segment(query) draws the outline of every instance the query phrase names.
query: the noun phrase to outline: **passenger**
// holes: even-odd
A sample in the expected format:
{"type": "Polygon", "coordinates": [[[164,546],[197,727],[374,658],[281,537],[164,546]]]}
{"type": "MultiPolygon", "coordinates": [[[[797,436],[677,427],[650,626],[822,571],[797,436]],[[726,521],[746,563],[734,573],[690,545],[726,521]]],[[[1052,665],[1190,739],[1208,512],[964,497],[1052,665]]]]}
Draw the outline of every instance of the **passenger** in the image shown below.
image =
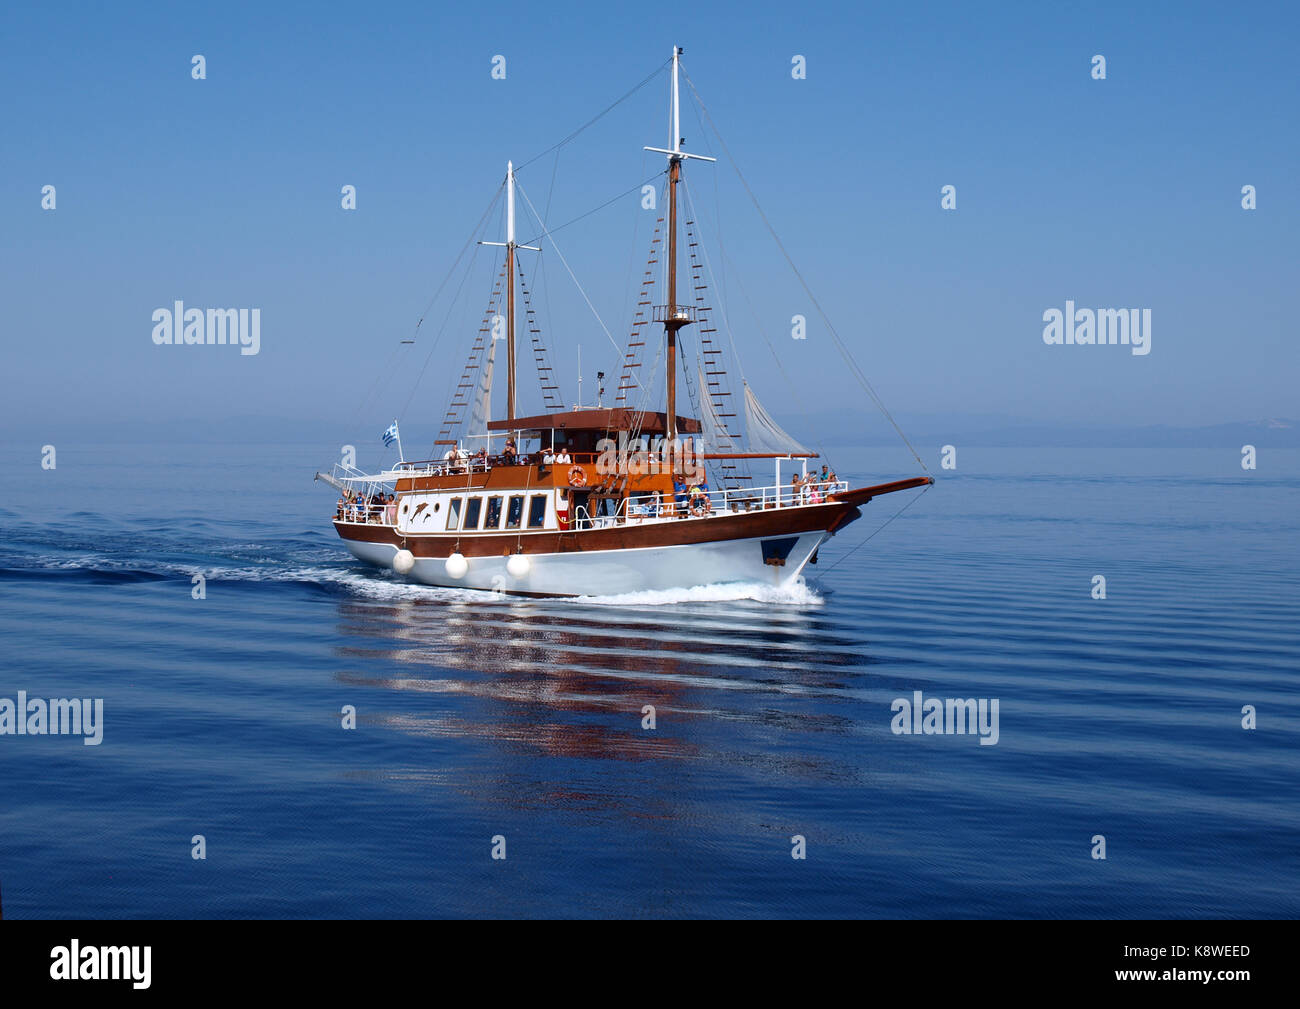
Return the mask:
{"type": "Polygon", "coordinates": [[[396,519],[397,505],[393,494],[387,495],[387,502],[385,508],[385,516],[387,524],[392,525],[396,525],[396,519]]]}
{"type": "Polygon", "coordinates": [[[790,491],[791,495],[790,498],[791,504],[798,504],[801,491],[801,482],[798,474],[792,474],[791,478],[790,491]]]}
{"type": "Polygon", "coordinates": [[[566,447],[561,446],[555,457],[555,464],[558,466],[570,465],[572,461],[566,447]]]}
{"type": "Polygon", "coordinates": [[[555,455],[553,446],[545,449],[542,458],[543,465],[551,465],[555,463],[555,455]]]}
{"type": "Polygon", "coordinates": [[[675,479],[673,484],[674,490],[674,500],[675,512],[679,517],[685,514],[687,502],[687,487],[685,483],[675,479]]]}
{"type": "Polygon", "coordinates": [[[347,500],[345,494],[341,494],[336,504],[336,518],[341,521],[344,517],[345,511],[347,504],[347,500]]]}
{"type": "Polygon", "coordinates": [[[503,449],[502,456],[502,461],[504,465],[514,465],[518,454],[516,444],[513,438],[508,438],[503,449]]]}

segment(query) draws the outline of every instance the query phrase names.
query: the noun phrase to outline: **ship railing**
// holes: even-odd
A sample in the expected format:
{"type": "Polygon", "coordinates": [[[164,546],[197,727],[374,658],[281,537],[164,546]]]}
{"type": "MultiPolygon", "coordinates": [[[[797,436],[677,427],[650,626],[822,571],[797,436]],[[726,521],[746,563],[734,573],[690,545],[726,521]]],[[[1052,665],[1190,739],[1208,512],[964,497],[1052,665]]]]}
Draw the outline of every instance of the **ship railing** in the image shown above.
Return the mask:
{"type": "Polygon", "coordinates": [[[577,531],[607,527],[624,524],[627,516],[627,508],[629,499],[621,499],[612,514],[598,514],[594,516],[590,514],[586,506],[579,506],[575,509],[573,521],[570,528],[577,531]]]}
{"type": "Polygon", "coordinates": [[[694,519],[823,503],[831,495],[849,490],[848,481],[812,481],[796,490],[792,487],[775,485],[764,487],[702,491],[693,497],[689,494],[661,496],[657,501],[653,494],[633,495],[619,501],[617,509],[611,514],[590,515],[586,506],[578,506],[571,529],[580,530],[619,525],[678,519],[694,519]]]}
{"type": "Polygon", "coordinates": [[[403,478],[412,477],[456,475],[486,472],[492,468],[492,460],[473,456],[463,459],[435,459],[416,461],[406,461],[394,465],[394,471],[403,478]]]}
{"type": "Polygon", "coordinates": [[[847,491],[849,487],[847,481],[827,481],[813,481],[797,489],[779,485],[703,491],[695,495],[685,492],[669,496],[656,506],[651,495],[633,499],[628,514],[632,520],[672,517],[696,518],[822,503],[832,494],[847,491]]]}
{"type": "Polygon", "coordinates": [[[742,488],[709,493],[710,505],[732,511],[749,511],[823,503],[831,495],[847,491],[849,487],[848,481],[836,480],[814,480],[797,488],[790,485],[774,485],[752,488],[742,488]]]}
{"type": "Polygon", "coordinates": [[[381,505],[363,505],[356,501],[345,503],[336,514],[336,520],[354,524],[396,526],[396,503],[381,505]]]}

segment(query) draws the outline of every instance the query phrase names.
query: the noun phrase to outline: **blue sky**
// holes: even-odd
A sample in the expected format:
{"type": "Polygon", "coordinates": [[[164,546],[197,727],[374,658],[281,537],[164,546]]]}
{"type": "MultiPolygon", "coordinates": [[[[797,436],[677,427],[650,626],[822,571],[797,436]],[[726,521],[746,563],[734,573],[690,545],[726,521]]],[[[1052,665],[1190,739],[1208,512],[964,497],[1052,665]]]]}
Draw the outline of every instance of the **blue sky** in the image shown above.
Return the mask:
{"type": "MultiPolygon", "coordinates": [[[[235,415],[314,419],[343,439],[379,432],[402,406],[403,426],[435,426],[487,292],[485,278],[468,282],[471,312],[444,337],[417,387],[438,305],[413,349],[399,350],[499,184],[507,157],[523,163],[569,133],[665,61],[674,42],[731,150],[802,272],[887,404],[898,414],[1007,414],[1049,424],[1197,424],[1297,414],[1297,133],[1297,13],[1291,4],[686,4],[677,13],[614,4],[504,4],[386,4],[49,6],[1,13],[0,263],[6,313],[4,427],[158,421],[212,427],[235,415]],[[153,345],[151,313],[179,298],[194,307],[260,307],[262,353],[153,345]],[[1151,308],[1153,353],[1137,358],[1121,347],[1046,347],[1041,314],[1069,299],[1086,308],[1151,308]],[[357,186],[357,211],[340,209],[342,185],[357,186]],[[940,210],[941,186],[957,187],[957,210],[940,210]],[[41,210],[41,186],[57,186],[57,210],[41,210]],[[1258,210],[1241,209],[1241,186],[1256,186],[1258,210]],[[206,56],[207,80],[190,79],[193,54],[206,56]],[[807,79],[791,79],[792,55],[807,57],[807,79]],[[1107,80],[1090,78],[1095,53],[1107,57],[1107,80]],[[506,80],[491,79],[493,55],[506,56],[506,80]]],[[[688,182],[754,306],[726,291],[746,374],[775,415],[863,406],[863,397],[726,163],[688,166],[688,182]],[[808,340],[789,338],[792,315],[808,316],[808,340]]],[[[634,186],[663,166],[640,146],[666,142],[667,77],[661,76],[562,150],[528,165],[519,181],[558,224],[634,186]]],[[[648,236],[634,195],[555,236],[617,341],[623,339],[648,236]]],[[[557,363],[568,368],[582,345],[588,394],[595,369],[614,370],[613,350],[549,251],[544,322],[557,363]]],[[[688,103],[682,114],[688,150],[719,154],[688,103]]]]}

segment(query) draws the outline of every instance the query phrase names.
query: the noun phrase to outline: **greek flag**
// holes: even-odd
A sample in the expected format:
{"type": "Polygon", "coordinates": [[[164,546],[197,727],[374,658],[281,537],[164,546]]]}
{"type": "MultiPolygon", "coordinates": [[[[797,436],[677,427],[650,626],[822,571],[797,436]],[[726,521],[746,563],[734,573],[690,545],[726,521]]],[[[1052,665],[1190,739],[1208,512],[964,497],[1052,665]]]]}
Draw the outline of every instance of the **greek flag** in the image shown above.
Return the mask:
{"type": "Polygon", "coordinates": [[[395,422],[383,433],[383,440],[385,447],[391,447],[393,443],[397,440],[399,436],[397,423],[395,422]]]}

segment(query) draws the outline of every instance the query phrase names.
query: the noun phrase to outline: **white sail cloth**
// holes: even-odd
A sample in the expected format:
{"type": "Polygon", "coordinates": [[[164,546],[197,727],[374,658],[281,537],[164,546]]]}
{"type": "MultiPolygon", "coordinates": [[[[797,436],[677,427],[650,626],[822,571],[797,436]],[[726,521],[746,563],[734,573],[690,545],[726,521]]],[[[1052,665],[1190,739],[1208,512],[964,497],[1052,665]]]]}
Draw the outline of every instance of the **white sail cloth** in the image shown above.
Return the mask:
{"type": "Polygon", "coordinates": [[[760,403],[746,382],[744,388],[746,427],[749,451],[754,453],[793,454],[811,454],[808,450],[785,431],[775,422],[760,403]]]}
{"type": "Polygon", "coordinates": [[[480,370],[479,380],[476,385],[474,401],[466,432],[466,438],[485,438],[488,433],[487,424],[491,417],[491,398],[496,340],[490,340],[486,360],[480,370]]]}
{"type": "Polygon", "coordinates": [[[718,452],[731,451],[733,447],[725,424],[718,414],[712,397],[708,392],[705,375],[702,368],[697,368],[701,431],[699,440],[703,445],[697,445],[697,451],[718,452]]]}

